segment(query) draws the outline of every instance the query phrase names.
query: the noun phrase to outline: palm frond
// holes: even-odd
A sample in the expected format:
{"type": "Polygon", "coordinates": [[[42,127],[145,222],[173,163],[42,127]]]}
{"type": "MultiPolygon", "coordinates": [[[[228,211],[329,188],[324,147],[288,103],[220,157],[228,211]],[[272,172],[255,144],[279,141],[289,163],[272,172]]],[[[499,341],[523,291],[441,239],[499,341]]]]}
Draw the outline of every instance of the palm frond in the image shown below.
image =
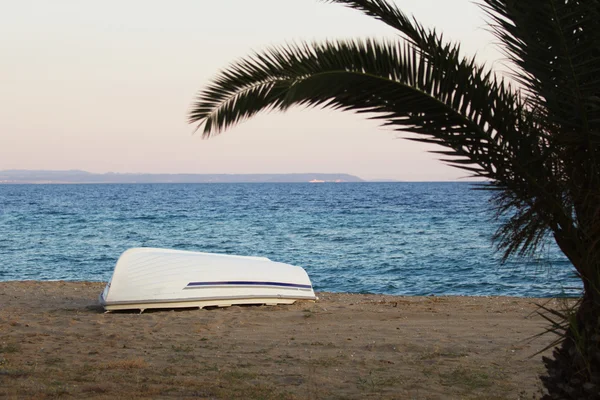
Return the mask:
{"type": "Polygon", "coordinates": [[[546,304],[533,303],[539,308],[534,312],[548,323],[548,325],[543,331],[529,338],[531,340],[550,334],[556,337],[555,339],[541,349],[530,356],[530,357],[534,357],[545,352],[546,351],[559,345],[564,341],[573,323],[576,311],[581,305],[581,299],[569,303],[566,299],[562,305],[562,310],[552,309],[546,304]]]}
{"type": "Polygon", "coordinates": [[[459,60],[455,53],[432,62],[420,56],[418,49],[408,44],[404,44],[368,40],[330,42],[319,44],[302,44],[273,48],[260,54],[255,54],[232,65],[201,93],[190,114],[190,122],[204,124],[205,137],[264,110],[276,109],[283,110],[292,105],[328,106],[345,110],[374,113],[388,125],[392,125],[398,129],[428,136],[427,141],[452,147],[459,157],[466,157],[485,170],[491,171],[490,157],[496,157],[496,167],[500,166],[503,156],[498,153],[508,146],[506,137],[499,134],[498,127],[512,119],[517,126],[519,103],[515,95],[506,90],[487,72],[476,66],[473,60],[459,60]]]}
{"type": "MultiPolygon", "coordinates": [[[[436,144],[450,149],[445,155],[445,162],[479,176],[499,182],[519,199],[525,198],[543,209],[550,203],[560,213],[564,203],[552,196],[546,182],[554,182],[544,165],[554,161],[547,156],[548,145],[541,139],[523,139],[534,134],[536,120],[520,101],[518,96],[472,59],[461,59],[457,50],[448,47],[425,57],[413,44],[366,40],[308,43],[276,47],[236,62],[223,72],[200,94],[190,113],[190,122],[204,125],[203,136],[207,137],[259,112],[267,110],[284,110],[293,105],[319,106],[370,114],[392,128],[419,135],[414,140],[436,144]]],[[[507,256],[523,245],[525,250],[535,246],[555,216],[533,213],[542,219],[528,227],[529,233],[525,234],[523,224],[515,223],[512,238],[519,239],[516,246],[504,246],[511,241],[498,241],[507,250],[507,256]]],[[[511,198],[499,198],[501,215],[517,204],[511,198]]]]}
{"type": "Polygon", "coordinates": [[[567,144],[579,145],[592,142],[600,145],[600,94],[598,90],[600,79],[600,3],[595,0],[562,1],[558,0],[484,0],[483,7],[494,22],[494,32],[501,42],[509,59],[519,68],[519,80],[527,88],[531,100],[547,111],[547,118],[561,127],[560,135],[556,135],[555,139],[567,144]]]}
{"type": "Polygon", "coordinates": [[[398,31],[403,37],[414,45],[418,46],[422,43],[427,41],[425,30],[414,18],[410,18],[392,3],[384,0],[322,0],[327,3],[337,3],[362,12],[367,15],[379,20],[398,31]]]}
{"type": "Polygon", "coordinates": [[[403,12],[394,4],[385,0],[322,0],[327,3],[337,3],[362,12],[367,15],[379,20],[398,31],[402,38],[416,47],[425,58],[433,57],[443,54],[458,56],[459,50],[459,45],[451,43],[445,42],[442,35],[437,33],[434,29],[427,29],[420,24],[415,18],[410,17],[403,12]]]}

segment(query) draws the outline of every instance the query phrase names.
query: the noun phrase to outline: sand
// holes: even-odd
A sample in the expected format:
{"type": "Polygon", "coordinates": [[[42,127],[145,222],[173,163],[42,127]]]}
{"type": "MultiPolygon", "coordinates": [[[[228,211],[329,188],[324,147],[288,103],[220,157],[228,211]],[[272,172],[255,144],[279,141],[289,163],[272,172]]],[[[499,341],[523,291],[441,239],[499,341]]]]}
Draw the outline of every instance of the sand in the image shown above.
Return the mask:
{"type": "Polygon", "coordinates": [[[137,313],[104,313],[97,305],[97,297],[105,284],[85,282],[28,282],[0,282],[0,398],[94,398],[99,399],[162,398],[253,399],[500,399],[539,398],[541,391],[538,375],[544,371],[540,355],[531,356],[553,340],[551,336],[529,340],[547,325],[537,314],[535,303],[549,300],[502,297],[406,297],[373,295],[318,293],[319,301],[297,303],[290,306],[253,306],[137,313]]]}

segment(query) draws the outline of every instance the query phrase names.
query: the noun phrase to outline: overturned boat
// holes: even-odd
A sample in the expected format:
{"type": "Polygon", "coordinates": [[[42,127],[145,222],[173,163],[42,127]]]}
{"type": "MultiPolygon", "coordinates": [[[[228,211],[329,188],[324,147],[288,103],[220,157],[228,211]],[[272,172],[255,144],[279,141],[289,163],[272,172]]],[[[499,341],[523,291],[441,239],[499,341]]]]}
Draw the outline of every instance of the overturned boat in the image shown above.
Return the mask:
{"type": "Polygon", "coordinates": [[[141,311],[154,308],[177,308],[218,306],[222,307],[243,304],[291,304],[298,300],[315,300],[316,296],[306,271],[300,267],[272,261],[268,258],[240,256],[151,248],[133,248],[124,252],[117,262],[111,279],[100,296],[100,303],[106,311],[138,309],[141,311]]]}

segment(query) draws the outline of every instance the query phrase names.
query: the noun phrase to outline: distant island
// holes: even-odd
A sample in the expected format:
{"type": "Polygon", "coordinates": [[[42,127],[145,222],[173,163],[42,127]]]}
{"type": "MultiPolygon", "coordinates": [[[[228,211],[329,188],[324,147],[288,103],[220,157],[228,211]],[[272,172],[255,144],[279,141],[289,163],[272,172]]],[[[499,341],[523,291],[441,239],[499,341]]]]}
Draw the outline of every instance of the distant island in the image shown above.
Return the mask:
{"type": "Polygon", "coordinates": [[[361,178],[348,174],[305,173],[283,174],[162,174],[130,173],[110,173],[99,174],[78,170],[56,171],[34,170],[5,170],[0,172],[0,184],[67,184],[100,183],[307,183],[346,182],[364,182],[361,178]]]}

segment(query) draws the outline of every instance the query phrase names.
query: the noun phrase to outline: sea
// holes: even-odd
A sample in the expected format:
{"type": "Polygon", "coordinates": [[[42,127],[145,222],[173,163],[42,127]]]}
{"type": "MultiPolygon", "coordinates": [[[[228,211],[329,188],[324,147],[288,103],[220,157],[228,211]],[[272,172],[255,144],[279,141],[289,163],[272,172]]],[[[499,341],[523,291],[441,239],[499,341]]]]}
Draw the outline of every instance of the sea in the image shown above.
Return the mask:
{"type": "Polygon", "coordinates": [[[218,253],[268,257],[273,260],[303,267],[308,272],[316,291],[410,295],[459,295],[540,297],[580,295],[582,288],[570,263],[549,238],[534,257],[513,257],[504,264],[491,239],[499,223],[494,220],[489,191],[475,190],[469,182],[365,183],[132,184],[0,185],[0,281],[43,280],[109,281],[119,255],[130,247],[156,247],[218,253]]]}

